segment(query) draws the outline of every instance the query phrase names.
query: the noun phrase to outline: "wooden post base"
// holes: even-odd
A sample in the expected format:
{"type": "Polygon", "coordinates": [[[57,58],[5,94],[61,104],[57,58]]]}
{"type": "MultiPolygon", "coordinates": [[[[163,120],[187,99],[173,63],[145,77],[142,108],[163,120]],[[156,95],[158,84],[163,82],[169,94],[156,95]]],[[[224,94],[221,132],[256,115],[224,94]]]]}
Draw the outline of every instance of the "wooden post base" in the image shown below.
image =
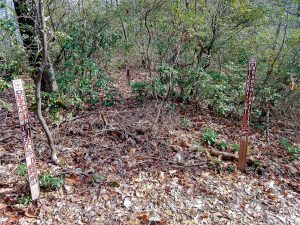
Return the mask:
{"type": "Polygon", "coordinates": [[[247,152],[248,142],[246,137],[242,137],[240,141],[240,148],[238,161],[237,168],[239,170],[242,172],[245,172],[246,165],[247,159],[246,161],[247,152]]]}

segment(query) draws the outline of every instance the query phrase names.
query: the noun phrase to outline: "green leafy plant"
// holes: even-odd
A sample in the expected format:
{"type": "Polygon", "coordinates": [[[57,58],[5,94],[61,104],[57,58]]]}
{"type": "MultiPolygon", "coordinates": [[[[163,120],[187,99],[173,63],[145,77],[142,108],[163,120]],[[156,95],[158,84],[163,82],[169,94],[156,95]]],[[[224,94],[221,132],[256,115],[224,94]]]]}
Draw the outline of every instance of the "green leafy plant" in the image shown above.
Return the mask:
{"type": "Polygon", "coordinates": [[[67,97],[56,93],[49,93],[43,92],[42,95],[42,107],[45,111],[45,109],[48,111],[55,111],[61,109],[66,109],[66,101],[65,98],[67,97]]]}
{"type": "Polygon", "coordinates": [[[107,107],[115,105],[118,101],[118,100],[122,98],[122,96],[120,92],[114,87],[109,87],[106,92],[106,94],[104,100],[102,104],[103,106],[107,106],[107,107]]]}
{"type": "Polygon", "coordinates": [[[110,183],[111,187],[116,187],[114,188],[120,187],[120,186],[119,182],[115,181],[113,181],[110,183]]]}
{"type": "Polygon", "coordinates": [[[91,184],[94,185],[94,184],[98,184],[105,180],[105,177],[101,175],[97,176],[93,176],[91,180],[91,184]]]}
{"type": "Polygon", "coordinates": [[[240,145],[236,143],[235,142],[232,146],[232,151],[234,154],[238,152],[239,152],[240,148],[240,145]]]}
{"type": "Polygon", "coordinates": [[[255,160],[252,166],[253,167],[255,172],[259,175],[263,174],[265,170],[266,167],[264,166],[260,160],[255,160]]]}
{"type": "Polygon", "coordinates": [[[253,164],[254,169],[256,170],[262,167],[262,162],[259,160],[255,160],[253,164]]]}
{"type": "Polygon", "coordinates": [[[222,150],[226,150],[228,146],[227,142],[224,140],[223,141],[217,144],[217,147],[222,150]]]}
{"type": "Polygon", "coordinates": [[[144,98],[154,95],[160,98],[164,98],[166,94],[168,85],[171,83],[170,89],[170,95],[174,94],[173,93],[173,90],[174,82],[172,82],[175,78],[172,76],[175,76],[178,72],[174,69],[171,67],[165,65],[163,66],[159,66],[156,71],[160,72],[160,77],[154,77],[150,80],[149,81],[137,82],[132,82],[131,85],[132,93],[137,94],[137,95],[140,100],[144,100],[144,98]],[[171,78],[171,82],[170,81],[171,78]]]}
{"type": "Polygon", "coordinates": [[[187,118],[182,118],[181,121],[181,125],[185,127],[189,127],[189,128],[193,126],[193,124],[191,120],[187,118]]]}
{"type": "Polygon", "coordinates": [[[192,146],[194,151],[201,151],[202,148],[201,143],[197,142],[193,142],[193,145],[192,146]]]}
{"type": "Polygon", "coordinates": [[[173,111],[177,110],[176,109],[176,104],[175,104],[171,102],[170,104],[169,102],[167,106],[168,110],[173,111]]]}
{"type": "Polygon", "coordinates": [[[26,164],[22,164],[18,166],[17,169],[17,174],[23,177],[24,176],[26,176],[28,171],[26,164]]]}
{"type": "Polygon", "coordinates": [[[8,82],[2,78],[0,76],[0,91],[2,92],[10,88],[12,88],[12,85],[8,82]]]}
{"type": "Polygon", "coordinates": [[[52,175],[47,171],[43,173],[39,176],[39,180],[40,186],[41,188],[50,189],[56,189],[60,188],[63,184],[63,179],[60,177],[55,177],[52,175]]]}
{"type": "Polygon", "coordinates": [[[99,102],[99,93],[103,91],[103,98],[102,104],[105,106],[110,106],[115,104],[121,97],[120,93],[102,69],[98,67],[95,60],[90,59],[79,55],[75,55],[64,64],[67,69],[57,73],[57,80],[61,93],[58,97],[58,100],[64,100],[61,102],[55,102],[64,104],[59,106],[62,106],[67,104],[74,105],[79,108],[80,108],[85,101],[93,105],[99,102]],[[78,65],[76,60],[84,62],[82,64],[78,65]]]}
{"type": "Polygon", "coordinates": [[[300,148],[297,147],[292,144],[290,140],[286,139],[282,139],[280,143],[284,147],[288,154],[289,155],[293,158],[291,159],[295,159],[299,158],[300,154],[300,148]]]}
{"type": "Polygon", "coordinates": [[[132,92],[132,93],[137,95],[138,99],[143,100],[144,100],[144,98],[150,95],[151,91],[151,86],[150,82],[145,81],[143,82],[133,82],[130,84],[132,92]]]}
{"type": "Polygon", "coordinates": [[[225,170],[226,172],[231,173],[235,171],[236,170],[235,166],[227,166],[225,170]]]}
{"type": "Polygon", "coordinates": [[[13,110],[13,105],[10,103],[4,101],[0,99],[0,111],[2,109],[6,109],[7,111],[12,112],[13,110]]]}
{"type": "Polygon", "coordinates": [[[26,208],[31,202],[31,198],[28,194],[28,196],[23,196],[17,200],[17,203],[25,206],[26,208]]]}
{"type": "Polygon", "coordinates": [[[218,159],[212,159],[214,160],[209,160],[207,161],[207,165],[209,169],[214,169],[216,172],[221,173],[222,169],[222,161],[218,159]]]}
{"type": "Polygon", "coordinates": [[[214,145],[216,143],[217,135],[212,129],[208,128],[207,127],[204,131],[203,137],[203,141],[206,143],[210,146],[214,145]]]}

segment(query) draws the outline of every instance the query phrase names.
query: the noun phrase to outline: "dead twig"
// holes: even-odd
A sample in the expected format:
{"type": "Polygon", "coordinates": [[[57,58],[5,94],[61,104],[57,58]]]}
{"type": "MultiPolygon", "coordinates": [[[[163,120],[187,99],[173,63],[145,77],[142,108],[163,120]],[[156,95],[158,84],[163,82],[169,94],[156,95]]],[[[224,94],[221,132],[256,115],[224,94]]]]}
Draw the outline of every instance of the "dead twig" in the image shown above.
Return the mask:
{"type": "Polygon", "coordinates": [[[12,135],[13,136],[9,136],[4,138],[0,140],[0,143],[6,141],[8,139],[12,138],[13,139],[20,140],[20,138],[18,138],[12,135]]]}

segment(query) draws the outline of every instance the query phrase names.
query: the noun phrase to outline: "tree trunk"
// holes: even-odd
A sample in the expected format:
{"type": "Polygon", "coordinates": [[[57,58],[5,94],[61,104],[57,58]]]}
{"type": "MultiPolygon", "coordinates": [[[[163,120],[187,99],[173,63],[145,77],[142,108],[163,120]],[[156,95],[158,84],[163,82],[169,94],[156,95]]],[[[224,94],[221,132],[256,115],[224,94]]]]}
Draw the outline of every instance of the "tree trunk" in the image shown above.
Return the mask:
{"type": "MultiPolygon", "coordinates": [[[[27,54],[30,66],[33,68],[33,78],[35,79],[38,75],[38,71],[41,64],[43,60],[43,55],[42,57],[41,50],[42,46],[39,46],[36,40],[38,36],[40,44],[41,43],[41,39],[36,33],[37,22],[36,17],[36,6],[34,0],[13,0],[19,26],[20,32],[22,36],[23,44],[27,54]]],[[[54,72],[49,56],[47,56],[47,67],[43,72],[42,76],[41,87],[42,91],[50,92],[54,92],[58,91],[58,88],[54,72]]]]}
{"type": "Polygon", "coordinates": [[[56,164],[59,164],[59,161],[57,157],[57,153],[54,145],[54,141],[50,131],[43,116],[42,117],[41,104],[41,91],[42,77],[44,73],[44,71],[50,68],[48,58],[49,58],[48,53],[48,45],[46,31],[45,27],[44,9],[44,5],[43,0],[39,0],[38,10],[39,8],[38,18],[39,20],[37,21],[39,25],[38,29],[40,33],[40,37],[42,45],[42,54],[41,52],[42,59],[41,63],[36,79],[36,88],[35,92],[36,102],[36,112],[39,120],[46,134],[48,142],[48,144],[51,150],[51,157],[52,161],[56,164]]]}

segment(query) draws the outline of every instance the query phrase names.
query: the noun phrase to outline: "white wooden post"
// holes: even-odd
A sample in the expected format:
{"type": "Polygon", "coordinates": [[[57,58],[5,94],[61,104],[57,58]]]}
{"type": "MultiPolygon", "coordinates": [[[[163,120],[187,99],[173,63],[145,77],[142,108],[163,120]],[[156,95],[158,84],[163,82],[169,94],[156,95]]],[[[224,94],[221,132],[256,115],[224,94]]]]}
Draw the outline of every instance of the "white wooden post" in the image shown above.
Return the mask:
{"type": "Polygon", "coordinates": [[[16,79],[18,80],[13,80],[13,84],[16,102],[19,119],[21,131],[22,133],[22,138],[28,171],[29,182],[30,186],[32,200],[36,200],[39,196],[40,192],[39,188],[38,175],[37,171],[34,151],[31,133],[29,116],[23,83],[21,79],[16,79]]]}

